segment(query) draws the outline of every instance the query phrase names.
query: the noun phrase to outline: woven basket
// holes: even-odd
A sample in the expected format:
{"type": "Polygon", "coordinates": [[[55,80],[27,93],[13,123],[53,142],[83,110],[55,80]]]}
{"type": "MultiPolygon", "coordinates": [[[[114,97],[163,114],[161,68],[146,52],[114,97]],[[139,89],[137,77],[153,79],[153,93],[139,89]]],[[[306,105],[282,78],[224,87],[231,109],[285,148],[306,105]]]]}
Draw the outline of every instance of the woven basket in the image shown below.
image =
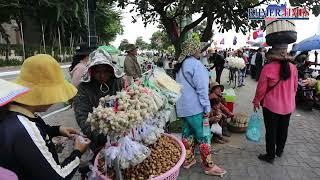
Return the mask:
{"type": "Polygon", "coordinates": [[[266,43],[270,46],[274,45],[275,44],[282,44],[284,43],[289,44],[295,42],[297,39],[297,33],[295,30],[296,27],[294,21],[288,20],[273,20],[269,21],[266,21],[266,43]]]}
{"type": "Polygon", "coordinates": [[[228,124],[228,128],[231,132],[238,133],[242,133],[246,132],[247,127],[248,123],[248,118],[247,114],[241,113],[236,113],[235,115],[228,124]]]}
{"type": "MultiPolygon", "coordinates": [[[[152,177],[151,180],[175,180],[178,178],[180,170],[180,168],[182,165],[185,159],[186,154],[186,150],[184,146],[180,140],[174,136],[169,134],[163,134],[175,140],[176,143],[180,146],[181,150],[181,156],[179,160],[175,166],[168,171],[161,175],[156,177],[152,177]]],[[[110,180],[110,178],[108,178],[100,172],[98,171],[97,170],[96,174],[99,179],[104,180],[110,180]]],[[[94,162],[94,167],[97,167],[98,163],[98,156],[96,156],[96,158],[94,162]]]]}

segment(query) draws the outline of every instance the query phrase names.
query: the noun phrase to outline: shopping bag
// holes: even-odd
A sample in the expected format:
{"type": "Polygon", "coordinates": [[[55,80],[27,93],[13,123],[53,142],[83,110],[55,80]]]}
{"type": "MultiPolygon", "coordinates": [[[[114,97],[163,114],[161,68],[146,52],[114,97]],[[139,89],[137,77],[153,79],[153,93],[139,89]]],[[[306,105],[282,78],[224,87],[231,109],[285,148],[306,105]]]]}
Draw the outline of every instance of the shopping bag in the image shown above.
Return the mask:
{"type": "Polygon", "coordinates": [[[257,113],[253,113],[250,117],[248,125],[246,134],[246,138],[250,141],[255,142],[260,142],[261,136],[262,132],[261,134],[262,124],[262,120],[261,116],[257,113]]]}
{"type": "Polygon", "coordinates": [[[222,128],[218,123],[214,123],[213,125],[212,123],[211,130],[212,134],[213,133],[221,136],[222,134],[222,128]]]}

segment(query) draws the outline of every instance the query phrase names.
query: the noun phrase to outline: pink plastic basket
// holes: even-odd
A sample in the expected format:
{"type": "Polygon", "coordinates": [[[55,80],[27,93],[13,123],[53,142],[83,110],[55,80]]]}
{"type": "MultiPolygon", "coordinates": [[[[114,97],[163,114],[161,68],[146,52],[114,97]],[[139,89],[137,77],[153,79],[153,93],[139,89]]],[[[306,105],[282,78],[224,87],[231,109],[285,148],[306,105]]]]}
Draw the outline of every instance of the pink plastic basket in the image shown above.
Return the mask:
{"type": "MultiPolygon", "coordinates": [[[[159,176],[151,178],[153,180],[175,180],[178,178],[179,174],[180,168],[184,161],[186,156],[186,151],[184,146],[180,140],[174,136],[169,134],[165,134],[163,135],[168,136],[176,141],[176,143],[178,143],[181,149],[181,156],[179,160],[175,166],[171,169],[163,174],[159,176]]],[[[97,176],[102,180],[111,180],[105,176],[106,175],[101,174],[101,172],[97,171],[97,176]]],[[[98,161],[98,156],[97,156],[94,162],[94,167],[97,167],[98,161]]]]}

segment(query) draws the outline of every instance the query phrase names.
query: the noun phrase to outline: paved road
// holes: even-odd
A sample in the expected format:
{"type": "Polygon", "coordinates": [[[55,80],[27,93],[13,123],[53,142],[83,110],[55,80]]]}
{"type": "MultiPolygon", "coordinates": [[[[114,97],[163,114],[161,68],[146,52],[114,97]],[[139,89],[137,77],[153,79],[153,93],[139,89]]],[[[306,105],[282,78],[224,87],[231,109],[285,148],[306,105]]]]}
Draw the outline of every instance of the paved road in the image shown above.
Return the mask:
{"type": "MultiPolygon", "coordinates": [[[[310,112],[306,112],[298,109],[292,116],[290,124],[288,140],[284,156],[276,159],[274,166],[257,160],[257,155],[265,152],[265,144],[264,140],[257,144],[248,142],[243,134],[233,134],[230,139],[230,143],[223,145],[214,145],[214,161],[219,165],[223,166],[228,172],[223,179],[228,180],[305,180],[320,180],[320,112],[316,110],[310,112]]],[[[251,101],[254,94],[256,83],[248,77],[246,82],[246,86],[240,89],[236,89],[237,99],[235,108],[235,112],[241,112],[252,113],[252,108],[251,101]]],[[[188,170],[181,169],[180,173],[179,180],[192,180],[221,179],[218,177],[205,176],[198,163],[196,166],[188,170]]],[[[46,119],[49,124],[63,124],[69,126],[78,127],[74,119],[73,111],[69,110],[46,119]]],[[[71,141],[60,155],[61,159],[65,157],[72,151],[71,141]]],[[[78,179],[80,175],[76,175],[73,179],[78,179]]]]}

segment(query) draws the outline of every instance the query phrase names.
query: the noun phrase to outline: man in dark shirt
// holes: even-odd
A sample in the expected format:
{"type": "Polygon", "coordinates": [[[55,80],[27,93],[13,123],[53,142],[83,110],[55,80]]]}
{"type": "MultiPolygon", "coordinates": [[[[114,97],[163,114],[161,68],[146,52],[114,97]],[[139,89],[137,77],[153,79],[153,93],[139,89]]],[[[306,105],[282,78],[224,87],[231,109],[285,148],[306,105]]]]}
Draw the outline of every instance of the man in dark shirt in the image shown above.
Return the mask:
{"type": "Polygon", "coordinates": [[[214,67],[213,65],[210,69],[216,68],[216,83],[217,81],[220,85],[220,81],[222,73],[222,72],[224,68],[225,61],[223,57],[217,53],[216,49],[214,52],[209,58],[210,63],[214,63],[214,67]]]}

